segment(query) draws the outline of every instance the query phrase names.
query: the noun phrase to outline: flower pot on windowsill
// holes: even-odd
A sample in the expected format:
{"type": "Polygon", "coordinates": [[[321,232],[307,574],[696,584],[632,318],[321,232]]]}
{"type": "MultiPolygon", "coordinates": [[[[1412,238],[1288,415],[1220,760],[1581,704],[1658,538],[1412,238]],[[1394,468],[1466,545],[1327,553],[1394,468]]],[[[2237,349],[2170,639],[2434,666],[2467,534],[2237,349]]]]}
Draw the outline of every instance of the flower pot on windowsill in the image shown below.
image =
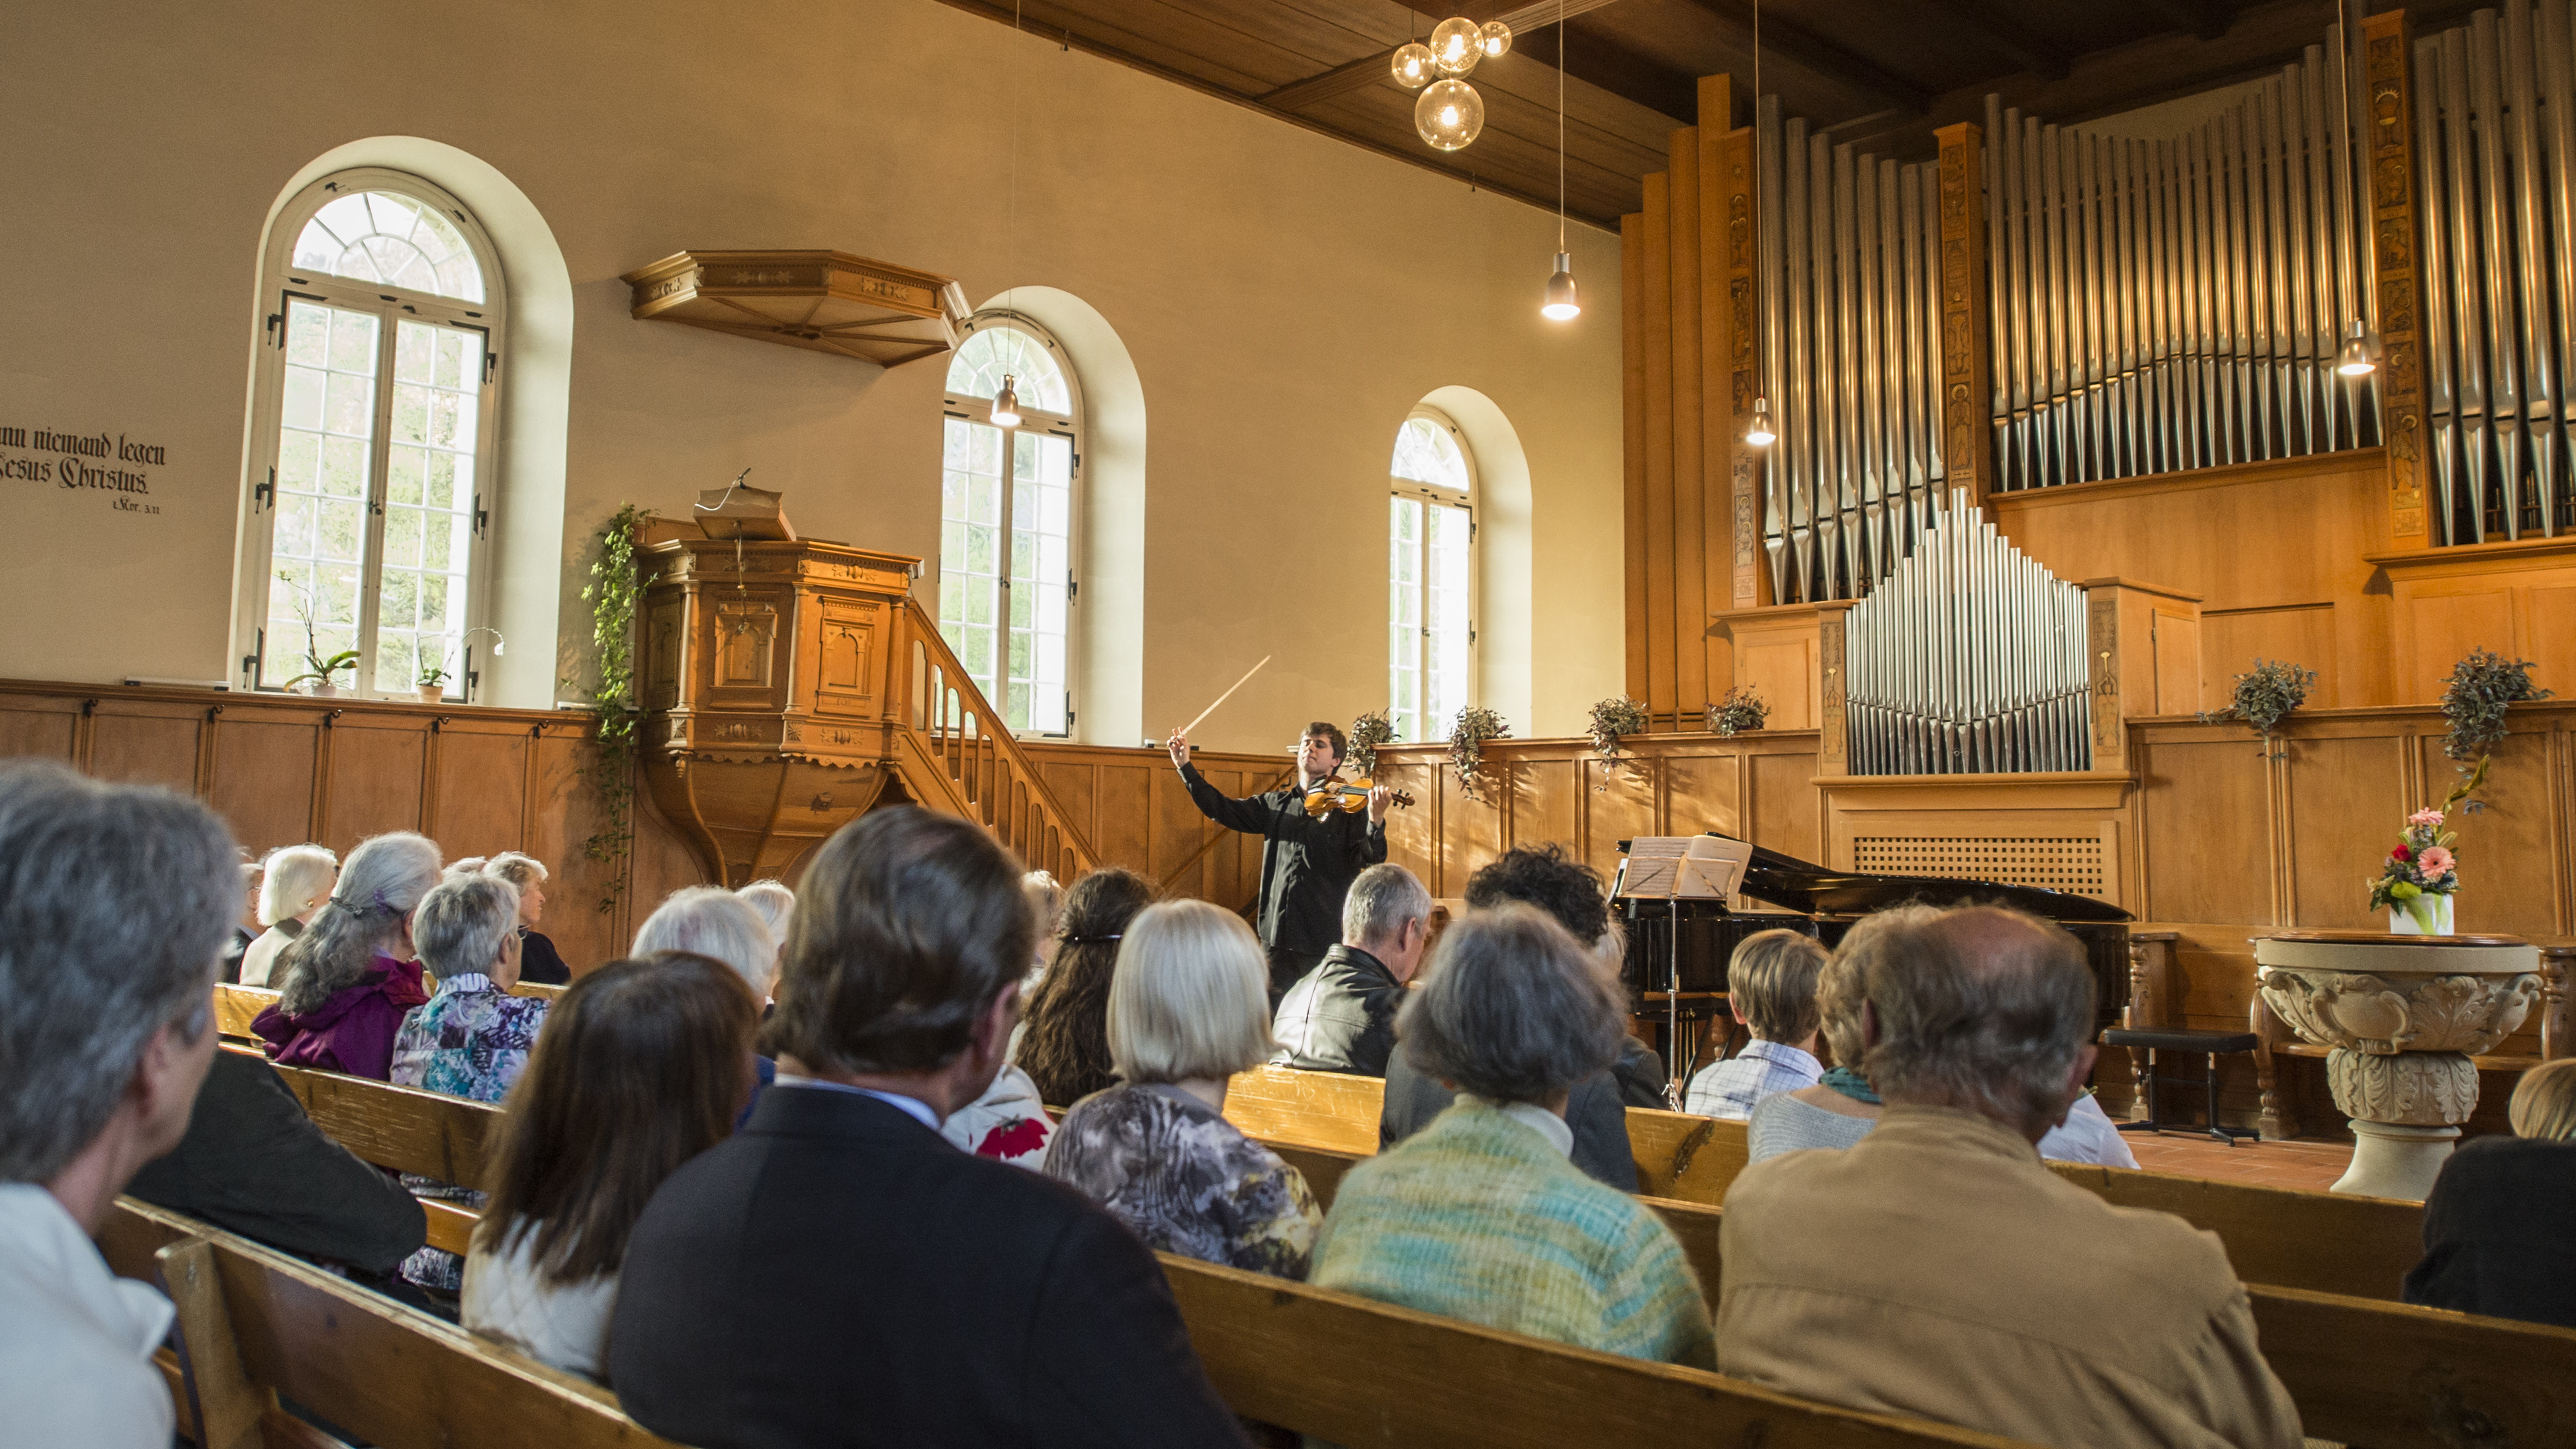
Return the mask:
{"type": "Polygon", "coordinates": [[[334,683],[327,681],[309,682],[301,686],[299,691],[311,697],[337,697],[338,687],[334,683]]]}
{"type": "Polygon", "coordinates": [[[2397,935],[2449,936],[2454,934],[2454,893],[2428,893],[2403,906],[2394,905],[2389,908],[2390,932],[2397,935]]]}
{"type": "Polygon", "coordinates": [[[416,687],[417,698],[423,703],[436,704],[443,701],[445,692],[443,684],[420,683],[416,687]]]}

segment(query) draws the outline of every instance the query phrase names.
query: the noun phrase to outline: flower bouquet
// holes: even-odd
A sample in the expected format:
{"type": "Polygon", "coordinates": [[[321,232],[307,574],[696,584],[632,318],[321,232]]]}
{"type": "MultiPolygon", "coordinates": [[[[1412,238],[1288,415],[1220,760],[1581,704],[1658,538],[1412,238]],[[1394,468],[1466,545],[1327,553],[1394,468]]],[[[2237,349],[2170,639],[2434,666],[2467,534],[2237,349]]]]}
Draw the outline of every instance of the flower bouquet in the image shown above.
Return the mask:
{"type": "Polygon", "coordinates": [[[2479,785],[2487,771],[2482,763],[2469,780],[2453,790],[2440,807],[2431,807],[2409,814],[2397,845],[2383,861],[2380,877],[2370,883],[2369,907],[2388,910],[2392,934],[2453,935],[2453,898],[2459,888],[2455,854],[2456,834],[2443,828],[2449,809],[2479,785]]]}

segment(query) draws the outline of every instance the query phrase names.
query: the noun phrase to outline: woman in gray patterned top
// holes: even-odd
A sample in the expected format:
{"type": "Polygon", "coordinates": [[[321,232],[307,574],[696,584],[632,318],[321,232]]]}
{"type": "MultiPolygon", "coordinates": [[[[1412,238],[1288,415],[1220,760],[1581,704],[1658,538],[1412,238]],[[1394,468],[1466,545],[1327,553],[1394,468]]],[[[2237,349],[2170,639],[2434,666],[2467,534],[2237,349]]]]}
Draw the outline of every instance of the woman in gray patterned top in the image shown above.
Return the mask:
{"type": "Polygon", "coordinates": [[[1271,1052],[1265,955],[1242,920],[1203,901],[1177,901],[1146,908],[1125,930],[1110,987],[1106,1033],[1120,1084],[1082,1099],[1063,1119],[1049,1147],[1045,1170],[1103,1205],[1157,1250],[1296,1280],[1305,1276],[1322,1217],[1301,1174],[1264,1146],[1247,1138],[1220,1116],[1229,1076],[1263,1062],[1271,1052]]]}

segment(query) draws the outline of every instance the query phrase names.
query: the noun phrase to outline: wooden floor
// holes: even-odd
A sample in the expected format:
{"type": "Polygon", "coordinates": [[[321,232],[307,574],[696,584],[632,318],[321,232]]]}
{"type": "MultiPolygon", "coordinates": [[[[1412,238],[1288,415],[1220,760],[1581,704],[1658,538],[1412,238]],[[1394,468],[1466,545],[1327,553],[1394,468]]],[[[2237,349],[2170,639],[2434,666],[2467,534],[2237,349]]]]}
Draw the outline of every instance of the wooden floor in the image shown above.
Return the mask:
{"type": "Polygon", "coordinates": [[[2142,1169],[2273,1187],[2315,1190],[2329,1189],[2349,1167],[2352,1144],[2302,1140],[2259,1142],[2245,1139],[2230,1148],[2202,1135],[2132,1133],[2124,1134],[2142,1169]]]}

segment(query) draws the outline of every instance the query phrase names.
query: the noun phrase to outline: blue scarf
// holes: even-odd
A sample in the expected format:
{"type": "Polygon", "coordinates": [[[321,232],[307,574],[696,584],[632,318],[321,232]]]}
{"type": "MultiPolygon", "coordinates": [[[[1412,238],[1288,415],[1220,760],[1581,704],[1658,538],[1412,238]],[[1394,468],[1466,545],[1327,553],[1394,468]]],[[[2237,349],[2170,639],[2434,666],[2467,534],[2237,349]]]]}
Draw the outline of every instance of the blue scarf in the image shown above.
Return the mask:
{"type": "Polygon", "coordinates": [[[1881,1104],[1882,1100],[1863,1075],[1847,1067],[1838,1065],[1827,1070],[1821,1080],[1821,1084],[1855,1100],[1874,1105],[1881,1104]]]}

